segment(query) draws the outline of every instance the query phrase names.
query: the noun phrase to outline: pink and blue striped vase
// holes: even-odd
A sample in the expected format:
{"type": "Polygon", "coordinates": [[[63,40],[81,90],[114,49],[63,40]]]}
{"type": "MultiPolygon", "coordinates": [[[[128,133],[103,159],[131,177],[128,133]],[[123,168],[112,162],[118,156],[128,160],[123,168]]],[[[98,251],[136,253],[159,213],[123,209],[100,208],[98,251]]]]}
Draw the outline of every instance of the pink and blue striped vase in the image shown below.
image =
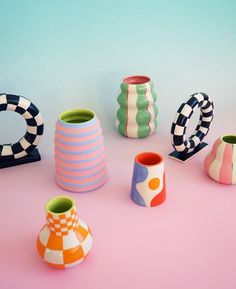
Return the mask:
{"type": "Polygon", "coordinates": [[[103,141],[102,130],[99,121],[94,112],[86,109],[76,109],[72,110],[66,111],[60,115],[56,124],[55,139],[54,141],[55,147],[56,183],[65,190],[76,192],[84,192],[94,190],[102,186],[107,180],[107,174],[103,141]]]}
{"type": "Polygon", "coordinates": [[[236,135],[224,135],[216,140],[210,153],[206,158],[204,163],[205,171],[208,175],[210,177],[214,180],[220,183],[225,184],[236,184],[236,135]]]}

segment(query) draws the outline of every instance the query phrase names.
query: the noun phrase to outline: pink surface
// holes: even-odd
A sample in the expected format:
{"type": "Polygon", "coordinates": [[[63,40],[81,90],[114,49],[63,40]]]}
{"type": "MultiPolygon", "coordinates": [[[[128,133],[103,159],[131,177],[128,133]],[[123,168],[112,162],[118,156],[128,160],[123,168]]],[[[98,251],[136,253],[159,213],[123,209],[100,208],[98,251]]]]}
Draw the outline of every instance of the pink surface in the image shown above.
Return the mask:
{"type": "MultiPolygon", "coordinates": [[[[105,133],[109,180],[101,189],[87,193],[68,193],[57,186],[54,179],[53,149],[46,153],[41,149],[43,160],[37,163],[0,170],[1,190],[0,198],[1,202],[0,273],[0,289],[19,288],[52,288],[113,289],[130,288],[141,289],[145,288],[176,289],[236,289],[236,224],[236,186],[227,186],[216,183],[204,173],[203,162],[210,146],[184,165],[166,157],[171,151],[168,130],[164,133],[159,129],[157,133],[145,139],[134,140],[121,137],[115,130],[105,133]],[[87,222],[91,228],[94,236],[94,246],[91,254],[84,263],[72,269],[66,270],[58,270],[50,268],[38,258],[35,246],[36,237],[40,229],[45,224],[44,206],[48,199],[56,195],[66,195],[77,199],[79,217],[87,222]],[[134,156],[141,151],[157,151],[165,156],[167,187],[167,199],[162,205],[152,208],[146,208],[135,205],[129,198],[134,156]]],[[[221,132],[213,133],[206,140],[212,145],[221,132]]]]}

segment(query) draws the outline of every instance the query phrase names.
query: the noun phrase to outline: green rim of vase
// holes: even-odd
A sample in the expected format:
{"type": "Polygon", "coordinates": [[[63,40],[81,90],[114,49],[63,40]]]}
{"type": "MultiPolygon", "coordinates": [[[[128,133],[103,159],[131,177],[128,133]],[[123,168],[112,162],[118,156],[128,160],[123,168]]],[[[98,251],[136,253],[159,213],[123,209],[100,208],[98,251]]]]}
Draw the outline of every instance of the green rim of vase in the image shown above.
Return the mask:
{"type": "Polygon", "coordinates": [[[228,134],[230,135],[225,135],[221,137],[222,141],[229,144],[236,144],[236,135],[228,134]]]}
{"type": "Polygon", "coordinates": [[[54,215],[63,214],[69,211],[75,206],[75,200],[66,196],[58,196],[49,200],[45,206],[46,212],[50,213],[54,215]]]}
{"type": "Polygon", "coordinates": [[[95,116],[95,113],[92,111],[88,109],[73,109],[65,111],[59,115],[59,120],[67,124],[76,124],[88,122],[92,120],[95,116]]]}

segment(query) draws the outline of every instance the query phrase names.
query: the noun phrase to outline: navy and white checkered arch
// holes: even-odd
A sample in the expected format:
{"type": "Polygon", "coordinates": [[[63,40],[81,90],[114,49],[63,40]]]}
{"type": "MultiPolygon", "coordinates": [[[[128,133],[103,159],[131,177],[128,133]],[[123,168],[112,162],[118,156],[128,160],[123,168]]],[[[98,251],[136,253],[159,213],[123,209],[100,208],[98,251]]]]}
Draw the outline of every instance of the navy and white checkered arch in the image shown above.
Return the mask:
{"type": "Polygon", "coordinates": [[[26,121],[27,127],[25,135],[17,142],[13,144],[6,144],[0,145],[0,160],[12,160],[21,158],[27,155],[34,150],[39,143],[44,129],[44,125],[42,117],[37,107],[30,101],[26,98],[22,96],[15,95],[9,94],[0,94],[0,111],[14,111],[22,115],[26,121]]]}
{"type": "Polygon", "coordinates": [[[180,106],[178,110],[174,120],[172,124],[171,130],[172,144],[174,148],[177,152],[186,153],[190,153],[201,143],[208,132],[214,115],[214,105],[212,101],[207,94],[203,93],[195,93],[189,97],[187,101],[180,106]],[[194,133],[187,140],[185,134],[189,119],[190,119],[193,113],[199,107],[201,111],[199,122],[196,128],[194,133]]]}

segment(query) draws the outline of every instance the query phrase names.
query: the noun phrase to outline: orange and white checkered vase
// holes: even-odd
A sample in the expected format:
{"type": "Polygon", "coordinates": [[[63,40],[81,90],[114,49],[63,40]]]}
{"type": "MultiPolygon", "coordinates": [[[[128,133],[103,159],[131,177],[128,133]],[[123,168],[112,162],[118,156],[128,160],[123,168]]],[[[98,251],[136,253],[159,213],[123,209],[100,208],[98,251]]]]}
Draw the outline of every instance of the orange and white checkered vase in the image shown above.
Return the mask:
{"type": "Polygon", "coordinates": [[[46,225],[41,230],[37,239],[37,249],[39,254],[43,259],[46,262],[50,265],[57,268],[68,268],[81,263],[91,250],[93,239],[88,225],[77,217],[77,213],[74,199],[68,198],[69,197],[59,196],[61,197],[56,197],[49,201],[46,206],[46,225]]]}

